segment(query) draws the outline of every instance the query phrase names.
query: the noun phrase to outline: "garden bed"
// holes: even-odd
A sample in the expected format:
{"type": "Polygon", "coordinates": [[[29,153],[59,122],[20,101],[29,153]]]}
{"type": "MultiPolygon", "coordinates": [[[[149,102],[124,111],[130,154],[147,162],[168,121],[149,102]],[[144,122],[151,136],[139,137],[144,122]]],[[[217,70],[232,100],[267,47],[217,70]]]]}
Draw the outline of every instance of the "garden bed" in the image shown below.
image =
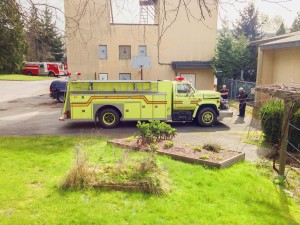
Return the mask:
{"type": "MultiPolygon", "coordinates": [[[[245,153],[238,152],[226,150],[223,149],[218,152],[212,152],[198,146],[186,145],[182,146],[175,143],[170,147],[165,147],[169,141],[162,141],[154,144],[157,148],[157,153],[161,155],[166,155],[176,160],[185,161],[183,162],[205,165],[211,167],[222,168],[226,168],[236,163],[245,159],[245,153]]],[[[146,151],[150,151],[150,147],[147,145],[139,145],[136,139],[128,138],[123,139],[116,139],[108,141],[108,143],[115,145],[122,148],[127,148],[137,150],[146,151]]]]}

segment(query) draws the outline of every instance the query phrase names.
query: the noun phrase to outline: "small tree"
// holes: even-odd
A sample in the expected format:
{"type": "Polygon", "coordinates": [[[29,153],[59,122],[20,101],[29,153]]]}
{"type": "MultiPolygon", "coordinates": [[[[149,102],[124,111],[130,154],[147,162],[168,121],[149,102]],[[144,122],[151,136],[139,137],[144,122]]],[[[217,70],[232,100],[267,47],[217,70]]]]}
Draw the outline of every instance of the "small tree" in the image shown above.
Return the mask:
{"type": "Polygon", "coordinates": [[[284,23],[282,23],[276,33],[276,35],[282,35],[286,33],[286,32],[285,28],[284,23]]]}
{"type": "Polygon", "coordinates": [[[291,32],[293,32],[300,31],[300,12],[298,12],[298,14],[294,21],[292,25],[291,32]]]}

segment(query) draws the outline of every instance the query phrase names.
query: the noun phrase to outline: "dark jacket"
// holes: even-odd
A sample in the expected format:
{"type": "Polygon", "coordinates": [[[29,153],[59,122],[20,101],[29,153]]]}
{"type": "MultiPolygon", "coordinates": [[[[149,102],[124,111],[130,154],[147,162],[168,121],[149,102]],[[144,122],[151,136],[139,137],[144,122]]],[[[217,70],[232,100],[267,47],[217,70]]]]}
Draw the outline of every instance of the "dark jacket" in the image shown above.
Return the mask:
{"type": "Polygon", "coordinates": [[[242,93],[241,91],[237,97],[238,101],[239,99],[240,104],[246,103],[246,101],[248,98],[248,94],[247,93],[243,91],[242,93]]]}

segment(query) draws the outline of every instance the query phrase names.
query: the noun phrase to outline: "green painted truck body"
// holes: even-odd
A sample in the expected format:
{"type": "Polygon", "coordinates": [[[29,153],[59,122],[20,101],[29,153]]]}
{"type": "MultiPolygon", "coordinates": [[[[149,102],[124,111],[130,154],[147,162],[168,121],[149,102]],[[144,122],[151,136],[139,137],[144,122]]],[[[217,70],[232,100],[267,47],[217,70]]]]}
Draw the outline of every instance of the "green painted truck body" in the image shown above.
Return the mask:
{"type": "Polygon", "coordinates": [[[216,121],[217,116],[219,115],[220,93],[212,91],[198,91],[193,88],[189,82],[167,81],[69,81],[63,110],[61,120],[69,119],[76,120],[91,120],[99,122],[103,127],[110,128],[115,127],[121,121],[137,121],[158,120],[167,121],[171,120],[176,121],[191,121],[196,120],[201,126],[212,126],[216,121]]]}

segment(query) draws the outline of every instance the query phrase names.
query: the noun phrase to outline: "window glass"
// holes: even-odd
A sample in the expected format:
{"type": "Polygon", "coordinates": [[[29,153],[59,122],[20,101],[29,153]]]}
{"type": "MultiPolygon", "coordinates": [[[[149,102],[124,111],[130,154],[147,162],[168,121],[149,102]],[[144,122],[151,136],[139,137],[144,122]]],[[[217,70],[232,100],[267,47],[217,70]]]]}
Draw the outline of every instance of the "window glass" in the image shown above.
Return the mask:
{"type": "Polygon", "coordinates": [[[177,92],[180,93],[185,93],[185,94],[189,93],[193,93],[194,91],[192,87],[188,84],[178,84],[177,87],[177,92]]]}
{"type": "Polygon", "coordinates": [[[146,46],[139,46],[139,56],[147,56],[147,50],[146,46]]]}
{"type": "Polygon", "coordinates": [[[107,45],[99,45],[99,58],[102,59],[107,59],[107,45]]]}
{"type": "Polygon", "coordinates": [[[129,73],[120,73],[119,76],[119,80],[131,80],[131,74],[129,73]]]}
{"type": "Polygon", "coordinates": [[[124,45],[120,45],[119,48],[119,59],[123,60],[127,60],[131,59],[131,46],[124,45]]]}

